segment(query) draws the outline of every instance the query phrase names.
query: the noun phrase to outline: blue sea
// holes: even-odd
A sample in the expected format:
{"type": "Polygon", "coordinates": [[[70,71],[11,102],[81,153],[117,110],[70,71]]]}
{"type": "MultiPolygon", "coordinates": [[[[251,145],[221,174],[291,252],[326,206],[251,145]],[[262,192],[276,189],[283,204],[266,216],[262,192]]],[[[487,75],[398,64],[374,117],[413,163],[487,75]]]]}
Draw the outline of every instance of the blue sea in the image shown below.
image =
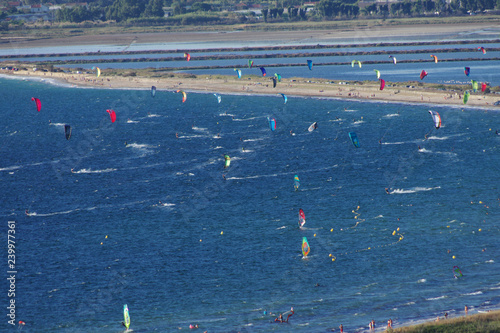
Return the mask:
{"type": "Polygon", "coordinates": [[[1,78],[2,112],[0,123],[0,179],[3,244],[3,330],[17,330],[8,323],[8,302],[15,298],[15,323],[22,319],[24,332],[122,332],[123,304],[128,304],[133,332],[177,332],[196,324],[207,332],[326,332],[343,325],[345,332],[368,332],[368,323],[375,319],[377,331],[383,331],[390,317],[396,327],[433,320],[447,312],[450,317],[463,316],[466,304],[470,314],[500,308],[500,226],[500,135],[500,112],[496,109],[290,97],[285,105],[281,96],[222,95],[221,104],[212,93],[188,92],[185,104],[179,95],[159,88],[154,99],[148,90],[80,89],[40,82],[1,78]],[[8,297],[7,237],[8,221],[15,221],[15,297],[8,297]],[[302,238],[307,237],[312,252],[304,259],[301,252],[302,238]],[[288,323],[274,323],[274,318],[294,308],[288,323]],[[429,110],[439,112],[443,125],[436,130],[429,110]],[[356,132],[361,147],[357,148],[351,143],[348,132],[356,132]],[[305,211],[306,225],[298,227],[298,209],[305,211]],[[64,124],[72,127],[72,137],[66,141],[64,124]],[[276,118],[276,131],[271,131],[267,117],[276,118]],[[116,111],[117,121],[112,123],[106,109],[116,111]],[[43,107],[37,112],[32,96],[40,99],[43,107]],[[224,170],[224,154],[231,156],[231,165],[224,170]],[[300,190],[294,191],[294,175],[300,177],[300,190]],[[314,121],[319,125],[314,132],[307,131],[314,121]],[[455,265],[464,276],[454,278],[455,265]]]}

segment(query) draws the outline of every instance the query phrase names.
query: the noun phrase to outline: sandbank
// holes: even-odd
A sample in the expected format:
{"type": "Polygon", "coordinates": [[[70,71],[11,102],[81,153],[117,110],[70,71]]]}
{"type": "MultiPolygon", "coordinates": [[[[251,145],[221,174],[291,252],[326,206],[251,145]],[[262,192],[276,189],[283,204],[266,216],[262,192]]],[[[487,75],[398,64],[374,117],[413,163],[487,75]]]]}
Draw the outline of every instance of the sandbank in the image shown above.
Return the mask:
{"type": "Polygon", "coordinates": [[[16,77],[46,79],[56,80],[69,86],[108,89],[150,89],[154,85],[159,90],[176,92],[177,91],[228,94],[257,95],[273,95],[284,94],[290,97],[295,96],[321,98],[339,98],[349,100],[365,100],[401,103],[418,103],[451,105],[461,107],[500,108],[493,104],[500,99],[498,94],[492,93],[472,92],[466,105],[463,104],[463,92],[470,89],[470,84],[460,91],[445,90],[433,88],[417,82],[413,84],[403,83],[387,83],[385,88],[381,92],[379,81],[361,82],[335,81],[320,79],[288,78],[279,82],[274,89],[271,78],[255,76],[243,76],[240,80],[233,76],[211,75],[161,77],[157,78],[134,76],[127,77],[114,75],[108,76],[104,73],[99,79],[93,74],[80,74],[56,72],[47,72],[27,70],[18,71],[0,71],[0,73],[16,77]]]}

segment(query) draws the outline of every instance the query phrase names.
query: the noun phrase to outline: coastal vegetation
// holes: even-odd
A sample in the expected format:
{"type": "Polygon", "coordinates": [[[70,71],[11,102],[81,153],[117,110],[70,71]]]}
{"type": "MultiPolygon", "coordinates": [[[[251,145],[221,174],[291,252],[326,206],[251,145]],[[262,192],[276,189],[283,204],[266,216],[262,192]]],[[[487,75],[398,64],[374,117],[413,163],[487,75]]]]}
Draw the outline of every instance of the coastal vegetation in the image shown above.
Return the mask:
{"type": "Polygon", "coordinates": [[[447,1],[437,0],[405,0],[388,3],[359,0],[323,0],[308,2],[293,0],[271,1],[266,0],[245,2],[212,0],[201,1],[189,0],[91,0],[84,3],[75,3],[68,0],[51,1],[47,0],[38,1],[30,0],[24,1],[22,6],[15,2],[3,0],[0,3],[2,24],[0,28],[5,31],[9,29],[37,27],[53,28],[78,25],[88,28],[97,26],[172,27],[199,26],[216,25],[229,26],[241,24],[249,25],[260,24],[280,24],[287,23],[293,25],[303,22],[321,22],[375,19],[421,18],[469,16],[478,14],[482,16],[494,14],[500,9],[500,2],[493,0],[470,0],[466,1],[456,0],[447,1]],[[39,13],[48,13],[47,17],[30,23],[21,18],[22,14],[39,13]]]}
{"type": "Polygon", "coordinates": [[[398,328],[391,331],[395,333],[468,333],[472,332],[491,333],[500,332],[500,311],[494,311],[492,312],[475,314],[475,315],[430,322],[418,325],[398,328]]]}

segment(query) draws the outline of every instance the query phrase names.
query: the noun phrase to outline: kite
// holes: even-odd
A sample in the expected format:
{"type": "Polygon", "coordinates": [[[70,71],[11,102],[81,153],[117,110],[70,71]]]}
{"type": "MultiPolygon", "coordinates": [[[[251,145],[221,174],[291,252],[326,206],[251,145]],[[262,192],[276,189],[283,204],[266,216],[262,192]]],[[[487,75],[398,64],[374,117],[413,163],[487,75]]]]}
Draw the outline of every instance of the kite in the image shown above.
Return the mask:
{"type": "Polygon", "coordinates": [[[464,67],[464,72],[466,76],[469,76],[470,74],[470,67],[464,67]]]}
{"type": "Polygon", "coordinates": [[[478,88],[478,82],[475,80],[471,80],[471,84],[472,86],[473,92],[477,92],[478,88]]]}
{"type": "Polygon", "coordinates": [[[252,68],[253,64],[253,60],[248,60],[248,67],[251,68],[252,68]]]}
{"type": "Polygon", "coordinates": [[[288,103],[287,102],[287,96],[285,94],[281,93],[281,97],[282,96],[284,100],[284,104],[288,103]]]}
{"type": "Polygon", "coordinates": [[[349,132],[349,136],[353,144],[356,148],[359,148],[360,146],[359,141],[355,132],[349,132]]]}
{"type": "Polygon", "coordinates": [[[383,79],[379,79],[380,81],[380,90],[383,90],[385,86],[385,80],[383,79]]]}
{"type": "Polygon", "coordinates": [[[431,58],[434,58],[434,62],[437,63],[438,63],[438,59],[437,56],[433,55],[430,55],[431,58]]]}
{"type": "Polygon", "coordinates": [[[420,79],[423,80],[423,78],[427,76],[428,74],[425,70],[422,70],[421,74],[420,72],[420,79]]]}
{"type": "Polygon", "coordinates": [[[191,60],[191,57],[189,53],[184,53],[184,56],[188,62],[189,61],[191,60]]]}
{"type": "Polygon", "coordinates": [[[374,70],[376,74],[378,80],[380,77],[380,71],[375,69],[374,70]]]}
{"type": "Polygon", "coordinates": [[[309,70],[312,70],[313,66],[313,64],[312,60],[307,60],[307,63],[309,70]]]}
{"type": "Polygon", "coordinates": [[[351,62],[351,66],[354,67],[355,63],[357,63],[360,69],[362,66],[362,65],[361,61],[357,60],[352,60],[351,62]]]}
{"type": "Polygon", "coordinates": [[[441,118],[438,112],[430,110],[428,111],[431,115],[434,123],[435,128],[438,129],[441,127],[441,118]]]}
{"type": "Polygon", "coordinates": [[[463,104],[466,104],[468,100],[470,95],[469,91],[465,91],[463,99],[463,104]]]}
{"type": "Polygon", "coordinates": [[[242,74],[241,70],[235,68],[234,71],[236,71],[239,79],[240,79],[242,74]]]}
{"type": "Polygon", "coordinates": [[[69,140],[71,136],[71,126],[67,124],[64,125],[65,136],[67,140],[69,140]]]}
{"type": "Polygon", "coordinates": [[[260,67],[261,73],[262,71],[262,76],[266,76],[266,71],[264,67],[260,67]]]}
{"type": "Polygon", "coordinates": [[[182,99],[182,103],[183,103],[185,102],[187,98],[187,95],[184,91],[180,90],[175,91],[178,93],[182,93],[183,97],[182,99]]]}
{"type": "Polygon", "coordinates": [[[282,79],[281,74],[279,74],[275,73],[274,75],[278,80],[278,82],[281,82],[281,77],[282,79]]]}
{"type": "Polygon", "coordinates": [[[116,114],[114,110],[108,109],[110,110],[106,110],[110,116],[111,121],[113,124],[116,120],[116,114]]]}
{"type": "Polygon", "coordinates": [[[97,79],[101,74],[101,71],[99,67],[91,67],[93,68],[91,69],[96,71],[96,75],[97,79]]]}
{"type": "Polygon", "coordinates": [[[486,52],[485,48],[483,47],[478,47],[477,50],[481,50],[484,55],[486,52]]]}
{"type": "Polygon", "coordinates": [[[482,84],[481,82],[481,91],[484,92],[486,90],[487,86],[487,84],[483,82],[482,84]]]}
{"type": "Polygon", "coordinates": [[[151,96],[154,97],[155,97],[156,93],[156,86],[152,86],[151,89],[151,96]]]}
{"type": "Polygon", "coordinates": [[[230,165],[231,160],[229,155],[225,154],[227,155],[224,155],[225,162],[224,164],[224,168],[228,168],[230,165]]]}
{"type": "Polygon", "coordinates": [[[397,62],[396,57],[393,57],[392,55],[389,55],[389,58],[393,58],[392,59],[395,66],[397,62]]]}
{"type": "Polygon", "coordinates": [[[220,94],[216,93],[214,93],[214,95],[217,99],[218,103],[221,103],[221,98],[220,94]]]}
{"type": "Polygon", "coordinates": [[[38,113],[39,112],[41,111],[41,103],[40,99],[33,97],[30,99],[35,102],[38,113]]]}

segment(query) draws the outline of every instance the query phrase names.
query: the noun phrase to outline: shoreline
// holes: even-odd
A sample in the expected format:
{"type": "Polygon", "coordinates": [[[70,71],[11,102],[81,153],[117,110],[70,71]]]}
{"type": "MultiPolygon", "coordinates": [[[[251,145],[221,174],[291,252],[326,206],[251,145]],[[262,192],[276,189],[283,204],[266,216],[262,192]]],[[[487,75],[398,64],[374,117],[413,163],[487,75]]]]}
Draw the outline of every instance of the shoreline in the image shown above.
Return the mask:
{"type": "Polygon", "coordinates": [[[369,82],[335,81],[320,79],[288,78],[277,84],[276,88],[273,88],[273,83],[270,78],[253,75],[245,76],[238,80],[235,76],[213,75],[183,75],[155,78],[140,76],[131,76],[127,77],[115,75],[108,76],[105,74],[98,78],[93,74],[75,74],[71,73],[20,70],[16,71],[0,71],[4,76],[20,79],[27,79],[34,78],[42,80],[54,80],[70,87],[109,89],[129,89],[148,90],[155,85],[159,91],[173,91],[181,90],[188,92],[231,94],[269,96],[284,94],[290,97],[328,98],[343,99],[349,101],[360,101],[446,105],[465,108],[471,107],[496,109],[500,107],[493,104],[500,99],[499,95],[492,93],[485,94],[480,92],[471,93],[467,104],[463,104],[463,93],[469,85],[465,86],[463,91],[438,89],[429,87],[416,81],[408,88],[406,83],[397,83],[387,82],[384,90],[380,90],[378,81],[369,82]]]}

